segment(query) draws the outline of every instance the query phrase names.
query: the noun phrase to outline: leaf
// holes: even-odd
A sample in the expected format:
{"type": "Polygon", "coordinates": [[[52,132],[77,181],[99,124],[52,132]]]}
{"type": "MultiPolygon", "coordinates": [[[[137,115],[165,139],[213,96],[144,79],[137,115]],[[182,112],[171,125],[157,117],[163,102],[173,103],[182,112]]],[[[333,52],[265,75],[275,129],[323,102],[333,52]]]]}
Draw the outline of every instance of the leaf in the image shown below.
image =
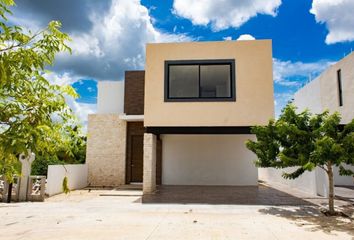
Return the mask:
{"type": "Polygon", "coordinates": [[[62,87],[61,85],[61,90],[63,93],[67,93],[66,94],[75,98],[78,98],[79,96],[73,87],[69,85],[63,85],[62,87]]]}
{"type": "Polygon", "coordinates": [[[311,171],[316,167],[315,164],[314,164],[311,162],[307,162],[303,167],[304,170],[311,171]]]}
{"type": "Polygon", "coordinates": [[[71,193],[70,192],[70,190],[68,186],[68,180],[67,176],[65,176],[62,183],[62,189],[65,194],[71,193]]]}
{"type": "Polygon", "coordinates": [[[350,176],[354,177],[354,171],[350,170],[352,169],[348,169],[344,168],[341,164],[339,167],[339,174],[342,176],[350,176]]]}

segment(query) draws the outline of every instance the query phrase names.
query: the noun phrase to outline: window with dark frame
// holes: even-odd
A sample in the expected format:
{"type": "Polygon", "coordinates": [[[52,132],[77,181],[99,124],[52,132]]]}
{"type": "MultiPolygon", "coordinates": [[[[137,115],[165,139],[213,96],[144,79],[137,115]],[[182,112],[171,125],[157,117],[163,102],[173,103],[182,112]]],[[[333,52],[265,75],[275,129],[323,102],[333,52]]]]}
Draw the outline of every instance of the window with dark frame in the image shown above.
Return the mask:
{"type": "Polygon", "coordinates": [[[235,101],[235,60],[183,60],[181,61],[165,61],[165,101],[235,101]]]}
{"type": "Polygon", "coordinates": [[[340,68],[337,72],[337,76],[338,92],[339,102],[339,106],[343,106],[343,101],[342,86],[341,70],[340,68]]]}

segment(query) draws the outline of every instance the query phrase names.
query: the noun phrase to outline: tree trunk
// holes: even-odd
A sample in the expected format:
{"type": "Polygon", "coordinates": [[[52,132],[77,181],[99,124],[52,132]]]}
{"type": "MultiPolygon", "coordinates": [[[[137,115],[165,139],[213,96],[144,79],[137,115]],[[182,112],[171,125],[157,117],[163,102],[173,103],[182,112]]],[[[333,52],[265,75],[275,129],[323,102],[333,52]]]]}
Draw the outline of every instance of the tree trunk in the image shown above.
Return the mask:
{"type": "Polygon", "coordinates": [[[329,213],[330,215],[334,215],[335,214],[334,203],[334,185],[333,172],[332,163],[330,162],[328,162],[327,167],[328,172],[327,172],[329,183],[329,213]]]}
{"type": "Polygon", "coordinates": [[[11,203],[12,194],[12,190],[13,184],[12,182],[8,184],[8,190],[7,199],[7,203],[11,203]]]}

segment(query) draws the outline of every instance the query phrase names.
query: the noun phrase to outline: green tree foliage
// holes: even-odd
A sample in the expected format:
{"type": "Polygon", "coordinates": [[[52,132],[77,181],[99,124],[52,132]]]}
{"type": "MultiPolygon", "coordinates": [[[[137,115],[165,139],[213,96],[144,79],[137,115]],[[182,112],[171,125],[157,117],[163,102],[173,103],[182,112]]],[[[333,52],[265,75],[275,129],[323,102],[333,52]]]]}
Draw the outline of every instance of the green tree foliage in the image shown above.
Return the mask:
{"type": "Polygon", "coordinates": [[[61,165],[66,163],[62,161],[55,157],[51,157],[49,158],[40,156],[36,156],[35,160],[33,161],[31,171],[31,175],[38,176],[46,176],[47,174],[49,164],[50,165],[61,165]]]}
{"type": "Polygon", "coordinates": [[[340,125],[340,116],[338,113],[330,114],[326,111],[321,114],[312,115],[307,110],[300,113],[296,113],[296,107],[289,103],[283,110],[281,115],[277,121],[270,120],[268,126],[258,126],[253,128],[252,131],[257,137],[257,141],[247,141],[246,146],[257,155],[256,165],[260,167],[270,167],[279,168],[296,167],[294,172],[288,173],[283,173],[283,177],[289,179],[294,179],[298,177],[306,171],[312,171],[316,166],[322,169],[328,174],[329,184],[329,212],[334,215],[334,195],[333,172],[333,166],[339,167],[341,175],[345,175],[354,176],[353,172],[345,167],[348,165],[354,165],[354,120],[345,126],[340,125]]]}
{"type": "Polygon", "coordinates": [[[27,153],[29,149],[38,156],[50,158],[60,151],[64,151],[67,155],[72,156],[77,144],[72,142],[80,138],[77,128],[77,124],[72,112],[65,102],[65,96],[77,97],[75,90],[70,86],[62,86],[51,84],[44,76],[45,68],[53,64],[57,53],[71,50],[65,43],[71,39],[60,31],[61,23],[56,21],[50,22],[46,28],[38,32],[33,33],[20,27],[9,24],[6,15],[11,14],[8,7],[14,5],[13,0],[0,0],[0,174],[6,177],[7,181],[12,182],[14,174],[18,174],[18,156],[22,153],[27,153]]]}
{"type": "Polygon", "coordinates": [[[51,155],[50,157],[46,156],[37,155],[35,160],[32,164],[32,170],[31,175],[47,175],[48,165],[71,164],[80,164],[85,163],[86,153],[86,137],[82,136],[78,137],[73,137],[70,148],[69,155],[66,150],[62,149],[58,150],[55,154],[51,155]]]}

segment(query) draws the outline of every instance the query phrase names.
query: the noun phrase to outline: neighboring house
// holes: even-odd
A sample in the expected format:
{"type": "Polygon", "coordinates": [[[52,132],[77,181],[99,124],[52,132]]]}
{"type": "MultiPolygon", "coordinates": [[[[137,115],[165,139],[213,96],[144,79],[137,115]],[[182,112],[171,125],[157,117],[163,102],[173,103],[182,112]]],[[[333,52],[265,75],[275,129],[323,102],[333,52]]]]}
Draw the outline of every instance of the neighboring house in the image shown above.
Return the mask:
{"type": "Polygon", "coordinates": [[[306,85],[294,94],[294,103],[299,109],[301,111],[308,109],[313,113],[320,113],[328,109],[331,113],[338,112],[342,115],[342,119],[341,124],[349,123],[354,117],[354,53],[351,54],[342,59],[338,62],[327,69],[318,77],[306,85]]]}
{"type": "MultiPolygon", "coordinates": [[[[310,110],[313,113],[321,113],[326,110],[330,110],[330,113],[338,112],[341,114],[342,118],[341,124],[348,124],[354,117],[354,53],[351,54],[342,59],[338,62],[327,69],[318,77],[307,84],[295,93],[294,98],[294,104],[298,107],[298,111],[300,112],[306,109],[310,110]]],[[[295,180],[285,180],[281,178],[281,171],[273,169],[264,169],[260,170],[260,179],[270,182],[274,182],[285,183],[292,186],[314,194],[318,194],[323,196],[327,196],[328,182],[327,177],[322,169],[317,168],[312,172],[307,172],[302,176],[295,180]]],[[[338,174],[338,170],[336,167],[334,178],[335,185],[345,185],[354,186],[353,177],[341,176],[338,174]]]]}
{"type": "Polygon", "coordinates": [[[268,120],[274,117],[274,107],[272,65],[272,48],[270,40],[246,41],[202,42],[147,44],[145,71],[126,71],[125,81],[109,82],[98,82],[98,114],[89,115],[88,127],[87,160],[90,186],[115,186],[143,182],[143,193],[152,193],[158,184],[171,185],[257,185],[258,171],[253,162],[256,156],[245,147],[245,140],[256,138],[250,132],[250,126],[267,124],[268,120]]]}

